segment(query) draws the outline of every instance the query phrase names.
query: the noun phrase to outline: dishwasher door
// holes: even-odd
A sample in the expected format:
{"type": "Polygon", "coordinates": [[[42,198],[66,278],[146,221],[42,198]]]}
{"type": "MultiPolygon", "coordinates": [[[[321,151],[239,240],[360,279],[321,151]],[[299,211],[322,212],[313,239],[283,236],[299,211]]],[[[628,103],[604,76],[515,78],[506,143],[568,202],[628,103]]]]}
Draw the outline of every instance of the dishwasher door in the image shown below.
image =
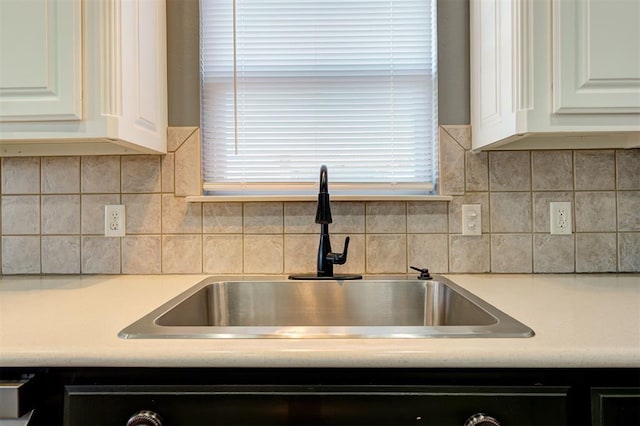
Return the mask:
{"type": "Polygon", "coordinates": [[[568,416],[568,387],[537,386],[533,387],[519,386],[494,387],[472,386],[442,387],[438,386],[316,385],[256,385],[172,386],[67,386],[65,400],[65,426],[89,425],[148,425],[153,426],[172,425],[225,425],[229,426],[292,425],[416,425],[463,426],[468,419],[481,413],[494,418],[503,425],[537,426],[566,425],[568,416]],[[155,418],[141,423],[136,416],[155,418]]]}

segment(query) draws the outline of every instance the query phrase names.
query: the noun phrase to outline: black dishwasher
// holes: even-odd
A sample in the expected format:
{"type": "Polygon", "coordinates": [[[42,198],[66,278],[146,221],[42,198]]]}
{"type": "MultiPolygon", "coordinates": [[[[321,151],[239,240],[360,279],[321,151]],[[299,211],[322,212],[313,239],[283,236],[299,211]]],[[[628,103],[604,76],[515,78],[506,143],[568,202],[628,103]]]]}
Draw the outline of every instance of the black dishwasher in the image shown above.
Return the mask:
{"type": "Polygon", "coordinates": [[[69,426],[102,425],[156,426],[201,425],[257,426],[262,425],[462,425],[545,425],[567,425],[567,388],[542,386],[529,387],[513,386],[492,387],[474,386],[441,387],[437,386],[386,386],[368,385],[316,386],[310,385],[222,386],[67,386],[65,401],[65,424],[69,426]]]}

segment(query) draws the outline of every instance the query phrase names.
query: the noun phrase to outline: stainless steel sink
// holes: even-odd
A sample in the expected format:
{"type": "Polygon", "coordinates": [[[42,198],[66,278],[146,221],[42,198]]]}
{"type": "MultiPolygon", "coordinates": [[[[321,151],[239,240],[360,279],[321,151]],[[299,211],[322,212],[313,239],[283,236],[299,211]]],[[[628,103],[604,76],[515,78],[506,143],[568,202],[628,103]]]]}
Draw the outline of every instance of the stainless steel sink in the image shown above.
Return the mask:
{"type": "Polygon", "coordinates": [[[531,329],[469,292],[443,277],[437,277],[432,280],[290,281],[217,281],[213,278],[206,279],[124,329],[118,335],[123,338],[394,338],[477,337],[530,337],[534,334],[531,329]]]}

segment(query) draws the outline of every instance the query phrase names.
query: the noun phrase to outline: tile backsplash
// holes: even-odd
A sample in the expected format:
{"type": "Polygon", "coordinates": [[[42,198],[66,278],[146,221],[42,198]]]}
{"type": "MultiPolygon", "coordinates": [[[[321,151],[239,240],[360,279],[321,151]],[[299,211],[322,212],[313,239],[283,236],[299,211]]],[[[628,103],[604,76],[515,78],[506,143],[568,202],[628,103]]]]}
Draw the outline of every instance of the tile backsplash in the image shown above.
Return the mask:
{"type": "MultiPolygon", "coordinates": [[[[169,129],[169,153],[165,156],[4,157],[1,164],[1,274],[158,274],[162,273],[277,274],[314,271],[319,227],[314,223],[315,202],[187,203],[184,197],[199,187],[199,129],[182,127],[169,129]],[[123,238],[103,237],[105,204],[125,204],[127,236],[123,238]]],[[[440,193],[453,196],[453,201],[365,202],[333,202],[332,242],[335,250],[341,250],[345,235],[351,236],[348,264],[336,267],[336,272],[379,274],[406,273],[409,265],[424,266],[437,273],[509,273],[640,272],[640,150],[512,151],[470,152],[470,126],[443,126],[440,133],[440,193]],[[574,207],[573,235],[549,235],[549,203],[553,201],[570,201],[574,207]],[[461,236],[461,204],[481,204],[483,236],[461,236]]]]}

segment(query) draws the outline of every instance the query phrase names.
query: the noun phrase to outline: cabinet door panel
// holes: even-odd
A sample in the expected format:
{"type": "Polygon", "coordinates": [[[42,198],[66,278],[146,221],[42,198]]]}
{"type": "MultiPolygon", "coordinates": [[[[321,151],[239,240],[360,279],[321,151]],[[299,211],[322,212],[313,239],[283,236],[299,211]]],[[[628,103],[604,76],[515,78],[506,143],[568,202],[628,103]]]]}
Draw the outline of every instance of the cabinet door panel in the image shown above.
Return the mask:
{"type": "Polygon", "coordinates": [[[635,426],[640,425],[640,388],[592,388],[592,422],[594,426],[635,426]]]}
{"type": "Polygon", "coordinates": [[[0,5],[0,108],[0,122],[21,121],[39,121],[78,120],[82,118],[81,43],[81,4],[79,0],[1,0],[0,5]]]}
{"type": "Polygon", "coordinates": [[[640,113],[640,25],[640,2],[625,0],[554,0],[553,9],[553,61],[554,65],[553,88],[554,113],[569,113],[640,113]]]}

